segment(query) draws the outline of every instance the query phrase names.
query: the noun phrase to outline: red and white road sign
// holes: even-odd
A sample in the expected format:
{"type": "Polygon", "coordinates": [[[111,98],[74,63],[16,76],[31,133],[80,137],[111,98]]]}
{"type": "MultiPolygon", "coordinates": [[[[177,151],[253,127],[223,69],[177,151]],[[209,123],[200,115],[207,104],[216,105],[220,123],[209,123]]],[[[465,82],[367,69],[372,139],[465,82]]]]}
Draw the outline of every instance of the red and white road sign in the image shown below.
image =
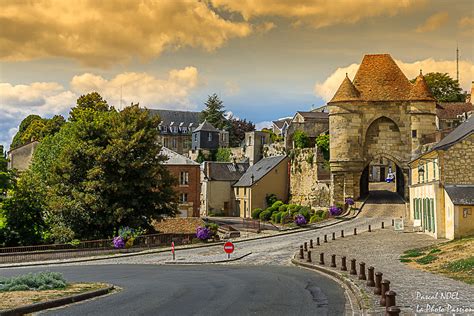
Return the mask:
{"type": "Polygon", "coordinates": [[[228,241],[224,245],[224,251],[228,254],[229,254],[233,253],[234,249],[234,245],[233,243],[228,241]]]}
{"type": "Polygon", "coordinates": [[[173,241],[171,244],[171,250],[174,255],[175,249],[175,245],[173,241]]]}

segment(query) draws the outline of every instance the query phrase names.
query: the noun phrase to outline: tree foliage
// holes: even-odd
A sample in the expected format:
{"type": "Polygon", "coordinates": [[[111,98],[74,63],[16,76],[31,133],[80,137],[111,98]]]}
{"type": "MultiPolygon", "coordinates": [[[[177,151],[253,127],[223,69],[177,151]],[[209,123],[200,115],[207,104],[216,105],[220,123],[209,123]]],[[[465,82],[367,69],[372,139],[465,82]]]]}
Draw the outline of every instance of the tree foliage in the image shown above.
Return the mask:
{"type": "MultiPolygon", "coordinates": [[[[458,81],[450,77],[447,73],[442,73],[437,72],[433,73],[427,73],[424,77],[428,86],[436,100],[440,102],[465,102],[465,97],[467,97],[463,93],[458,81]]],[[[411,81],[415,82],[416,78],[411,81]]]]}
{"type": "Polygon", "coordinates": [[[307,135],[302,131],[298,130],[294,132],[293,137],[294,144],[295,148],[305,148],[309,147],[310,143],[310,141],[307,135]]]}
{"type": "Polygon", "coordinates": [[[17,133],[14,137],[11,146],[13,148],[19,147],[32,141],[40,141],[48,135],[52,135],[58,132],[63,124],[65,123],[65,119],[60,115],[56,115],[50,119],[42,118],[37,115],[29,115],[20,123],[19,129],[17,133]]]}
{"type": "Polygon", "coordinates": [[[206,120],[210,123],[215,127],[219,129],[225,129],[228,127],[228,123],[224,115],[225,111],[223,101],[219,98],[217,94],[213,94],[208,96],[208,100],[205,102],[206,108],[201,112],[200,116],[201,122],[206,120]]]}
{"type": "Polygon", "coordinates": [[[229,129],[229,143],[230,147],[240,147],[245,138],[245,133],[248,132],[255,131],[255,126],[252,122],[245,119],[242,120],[234,117],[230,117],[228,121],[229,129]]]}
{"type": "Polygon", "coordinates": [[[90,109],[97,112],[106,112],[111,110],[106,100],[104,100],[100,94],[96,92],[93,92],[85,95],[82,95],[78,98],[76,103],[77,105],[76,107],[72,108],[69,114],[69,121],[76,121],[78,115],[82,110],[86,109],[90,109]]]}
{"type": "Polygon", "coordinates": [[[230,148],[220,148],[217,150],[216,157],[216,161],[221,162],[231,162],[232,158],[232,154],[230,148]]]}
{"type": "Polygon", "coordinates": [[[329,134],[321,134],[323,135],[319,135],[316,139],[316,144],[317,146],[321,151],[325,160],[329,160],[329,149],[330,143],[329,145],[330,139],[329,134]]]}

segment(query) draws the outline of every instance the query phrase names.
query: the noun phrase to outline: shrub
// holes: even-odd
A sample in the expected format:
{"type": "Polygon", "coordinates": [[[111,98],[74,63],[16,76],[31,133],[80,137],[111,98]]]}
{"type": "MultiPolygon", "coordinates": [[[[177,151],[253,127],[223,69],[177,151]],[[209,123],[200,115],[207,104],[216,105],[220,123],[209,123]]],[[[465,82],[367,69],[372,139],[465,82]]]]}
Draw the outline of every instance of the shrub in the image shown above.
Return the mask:
{"type": "Polygon", "coordinates": [[[342,213],[342,209],[339,207],[335,205],[331,205],[329,209],[329,214],[330,212],[331,216],[337,216],[341,214],[342,213]]]}
{"type": "Polygon", "coordinates": [[[350,206],[354,205],[355,202],[354,201],[352,198],[346,198],[345,200],[345,204],[346,204],[350,206]]]}
{"type": "Polygon", "coordinates": [[[280,223],[281,221],[282,216],[284,216],[285,212],[279,212],[274,214],[275,216],[274,224],[275,223],[280,223]]]}
{"type": "Polygon", "coordinates": [[[253,219],[259,219],[260,212],[261,214],[263,210],[261,208],[257,208],[253,210],[251,215],[253,219]]]}
{"type": "Polygon", "coordinates": [[[284,204],[282,205],[278,208],[279,212],[286,212],[287,210],[287,205],[284,204]]]}
{"type": "Polygon", "coordinates": [[[61,273],[51,272],[40,272],[35,274],[31,273],[8,278],[4,278],[0,277],[0,292],[13,291],[36,290],[64,289],[67,285],[66,281],[61,273]]]}
{"type": "Polygon", "coordinates": [[[323,219],[325,219],[329,218],[329,211],[325,210],[324,209],[322,216],[323,219]]]}
{"type": "Polygon", "coordinates": [[[312,217],[311,215],[310,222],[310,223],[314,223],[319,222],[323,220],[323,218],[316,214],[315,213],[312,217]]]}
{"type": "Polygon", "coordinates": [[[284,213],[282,213],[282,215],[280,219],[280,223],[283,224],[285,224],[291,221],[292,221],[292,216],[290,215],[286,212],[284,213]]]}
{"type": "Polygon", "coordinates": [[[116,236],[118,237],[114,237],[113,241],[113,245],[115,249],[121,249],[125,247],[125,243],[124,239],[120,236],[116,236]]]}
{"type": "Polygon", "coordinates": [[[305,148],[309,147],[310,142],[308,136],[302,131],[298,130],[296,131],[295,131],[293,135],[293,139],[295,146],[295,148],[305,148]]]}
{"type": "Polygon", "coordinates": [[[267,206],[271,206],[272,205],[276,202],[278,201],[278,199],[275,194],[267,194],[266,197],[266,202],[267,206]]]}
{"type": "Polygon", "coordinates": [[[272,214],[270,210],[268,209],[260,213],[259,218],[260,220],[264,221],[268,221],[271,217],[272,214]]]}
{"type": "Polygon", "coordinates": [[[282,201],[277,201],[270,206],[273,208],[278,208],[284,204],[282,201]]]}
{"type": "Polygon", "coordinates": [[[210,229],[207,227],[203,227],[199,226],[196,231],[196,237],[201,240],[206,240],[212,237],[212,233],[210,229]]]}
{"type": "Polygon", "coordinates": [[[295,218],[295,223],[296,225],[301,226],[305,225],[307,222],[304,216],[300,214],[298,214],[295,218]]]}
{"type": "Polygon", "coordinates": [[[309,221],[311,216],[310,211],[311,213],[311,209],[308,207],[303,207],[299,210],[299,214],[303,215],[305,217],[306,221],[309,221]]]}
{"type": "Polygon", "coordinates": [[[295,205],[294,207],[290,208],[290,212],[292,216],[293,215],[299,213],[300,209],[301,211],[302,206],[300,205],[295,205]]]}
{"type": "Polygon", "coordinates": [[[324,210],[320,210],[322,209],[318,210],[315,212],[315,216],[316,215],[319,217],[323,218],[324,210]]]}

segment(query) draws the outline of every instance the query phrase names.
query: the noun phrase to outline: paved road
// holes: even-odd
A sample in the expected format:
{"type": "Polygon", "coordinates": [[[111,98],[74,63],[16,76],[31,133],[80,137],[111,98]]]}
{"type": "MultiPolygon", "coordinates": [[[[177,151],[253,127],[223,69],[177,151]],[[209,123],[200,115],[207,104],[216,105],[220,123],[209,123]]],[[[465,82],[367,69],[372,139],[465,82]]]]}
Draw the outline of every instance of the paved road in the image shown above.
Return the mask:
{"type": "MultiPolygon", "coordinates": [[[[69,281],[99,281],[112,283],[123,288],[119,293],[46,312],[47,315],[217,315],[343,315],[345,302],[344,291],[340,285],[314,272],[294,267],[216,266],[167,266],[145,265],[106,265],[90,266],[47,267],[49,271],[62,272],[69,281]]],[[[44,268],[2,270],[2,274],[11,275],[33,271],[45,270],[44,268]]]]}

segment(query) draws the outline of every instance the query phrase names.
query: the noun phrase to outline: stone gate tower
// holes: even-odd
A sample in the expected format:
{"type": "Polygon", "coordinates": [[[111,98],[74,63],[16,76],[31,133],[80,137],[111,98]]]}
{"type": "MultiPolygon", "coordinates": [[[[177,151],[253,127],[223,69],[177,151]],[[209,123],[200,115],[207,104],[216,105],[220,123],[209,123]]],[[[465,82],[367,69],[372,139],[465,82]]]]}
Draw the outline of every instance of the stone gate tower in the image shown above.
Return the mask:
{"type": "Polygon", "coordinates": [[[352,83],[347,75],[329,103],[330,157],[331,176],[333,184],[331,195],[331,202],[343,202],[346,197],[358,198],[368,192],[369,174],[368,170],[369,164],[374,159],[386,158],[396,163],[397,192],[406,199],[408,195],[408,163],[416,153],[420,146],[423,136],[436,132],[436,103],[421,72],[413,85],[405,76],[389,54],[365,55],[352,83]]]}

